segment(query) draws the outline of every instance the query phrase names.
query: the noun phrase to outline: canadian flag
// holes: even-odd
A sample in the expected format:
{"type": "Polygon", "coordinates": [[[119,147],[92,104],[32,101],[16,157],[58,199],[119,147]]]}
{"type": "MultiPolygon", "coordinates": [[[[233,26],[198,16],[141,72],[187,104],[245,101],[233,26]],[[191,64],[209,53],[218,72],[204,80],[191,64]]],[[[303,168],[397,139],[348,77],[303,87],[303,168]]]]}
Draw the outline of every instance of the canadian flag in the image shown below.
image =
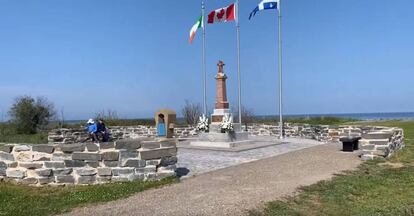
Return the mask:
{"type": "Polygon", "coordinates": [[[236,8],[234,3],[230,5],[229,6],[218,9],[209,13],[208,18],[208,23],[211,24],[217,22],[226,22],[235,20],[236,16],[235,10],[236,8]]]}

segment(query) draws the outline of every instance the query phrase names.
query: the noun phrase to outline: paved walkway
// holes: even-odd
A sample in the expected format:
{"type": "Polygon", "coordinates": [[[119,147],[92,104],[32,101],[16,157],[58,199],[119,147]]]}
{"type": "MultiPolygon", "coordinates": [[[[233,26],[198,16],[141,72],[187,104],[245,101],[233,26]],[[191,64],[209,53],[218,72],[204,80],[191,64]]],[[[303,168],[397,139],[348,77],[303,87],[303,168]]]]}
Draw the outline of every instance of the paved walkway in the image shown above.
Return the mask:
{"type": "Polygon", "coordinates": [[[66,215],[178,215],[242,215],[251,209],[261,209],[265,202],[272,201],[285,196],[293,194],[299,186],[312,184],[324,179],[328,179],[335,173],[356,168],[361,162],[356,153],[346,153],[339,151],[341,145],[335,144],[326,144],[304,149],[265,159],[226,168],[184,179],[181,183],[141,192],[126,199],[76,209],[66,215]]]}
{"type": "MultiPolygon", "coordinates": [[[[279,155],[298,150],[324,144],[315,140],[296,138],[286,138],[283,143],[271,146],[243,151],[239,152],[217,151],[190,149],[179,148],[178,153],[178,162],[177,167],[181,170],[189,172],[186,176],[191,176],[236,165],[243,163],[250,162],[279,155]]],[[[258,137],[257,139],[270,142],[270,139],[276,139],[275,143],[280,141],[274,137],[258,137]]]]}

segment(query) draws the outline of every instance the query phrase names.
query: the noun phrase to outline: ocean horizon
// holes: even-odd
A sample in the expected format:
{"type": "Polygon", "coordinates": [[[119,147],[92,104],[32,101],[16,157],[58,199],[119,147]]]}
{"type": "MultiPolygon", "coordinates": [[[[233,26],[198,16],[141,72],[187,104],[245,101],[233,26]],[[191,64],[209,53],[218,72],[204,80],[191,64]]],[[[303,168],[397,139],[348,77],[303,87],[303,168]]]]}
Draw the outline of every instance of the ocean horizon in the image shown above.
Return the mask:
{"type": "MultiPolygon", "coordinates": [[[[374,121],[397,120],[414,120],[414,112],[382,112],[378,113],[336,113],[324,114],[287,114],[282,116],[285,118],[305,118],[326,117],[332,117],[352,119],[365,121],[376,120],[374,121]]],[[[254,117],[263,118],[277,118],[280,116],[272,115],[257,115],[254,117]]],[[[65,120],[65,122],[70,123],[81,123],[87,121],[85,120],[65,120]]],[[[146,118],[120,118],[126,120],[147,119],[151,119],[151,117],[146,118]]],[[[182,117],[178,117],[178,119],[182,119],[182,117]]]]}

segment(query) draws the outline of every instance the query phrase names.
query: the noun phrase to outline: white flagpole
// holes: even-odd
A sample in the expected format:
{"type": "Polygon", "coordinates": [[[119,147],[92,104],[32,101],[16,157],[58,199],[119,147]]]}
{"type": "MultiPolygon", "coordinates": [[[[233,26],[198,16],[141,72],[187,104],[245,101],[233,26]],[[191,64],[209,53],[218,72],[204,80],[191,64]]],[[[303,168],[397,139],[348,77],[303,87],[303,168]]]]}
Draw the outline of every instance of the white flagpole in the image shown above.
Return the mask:
{"type": "Polygon", "coordinates": [[[237,63],[238,81],[238,117],[240,125],[242,123],[241,104],[241,83],[240,64],[240,34],[239,15],[239,0],[237,0],[236,3],[236,22],[237,40],[237,63]]]}
{"type": "Polygon", "coordinates": [[[278,5],[278,63],[279,83],[279,126],[280,132],[279,130],[280,135],[280,139],[283,139],[283,112],[282,107],[283,109],[282,100],[282,44],[281,25],[281,21],[282,17],[281,12],[281,4],[280,4],[282,0],[279,0],[277,7],[278,5]]]}
{"type": "Polygon", "coordinates": [[[204,115],[207,116],[207,101],[206,90],[207,92],[206,85],[206,57],[205,53],[206,41],[205,26],[206,28],[205,21],[205,2],[206,1],[202,0],[202,27],[202,64],[203,82],[203,107],[204,115]]]}

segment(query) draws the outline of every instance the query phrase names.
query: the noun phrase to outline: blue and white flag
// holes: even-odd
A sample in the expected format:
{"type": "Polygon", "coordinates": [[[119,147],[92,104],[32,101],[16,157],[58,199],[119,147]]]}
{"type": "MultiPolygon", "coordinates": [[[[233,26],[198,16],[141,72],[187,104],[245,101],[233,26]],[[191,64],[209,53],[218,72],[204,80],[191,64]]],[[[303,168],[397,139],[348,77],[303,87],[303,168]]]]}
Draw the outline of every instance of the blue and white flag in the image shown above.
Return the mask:
{"type": "Polygon", "coordinates": [[[271,9],[275,9],[279,10],[279,0],[262,0],[254,10],[250,13],[249,20],[253,17],[254,17],[257,12],[263,10],[271,9]]]}

